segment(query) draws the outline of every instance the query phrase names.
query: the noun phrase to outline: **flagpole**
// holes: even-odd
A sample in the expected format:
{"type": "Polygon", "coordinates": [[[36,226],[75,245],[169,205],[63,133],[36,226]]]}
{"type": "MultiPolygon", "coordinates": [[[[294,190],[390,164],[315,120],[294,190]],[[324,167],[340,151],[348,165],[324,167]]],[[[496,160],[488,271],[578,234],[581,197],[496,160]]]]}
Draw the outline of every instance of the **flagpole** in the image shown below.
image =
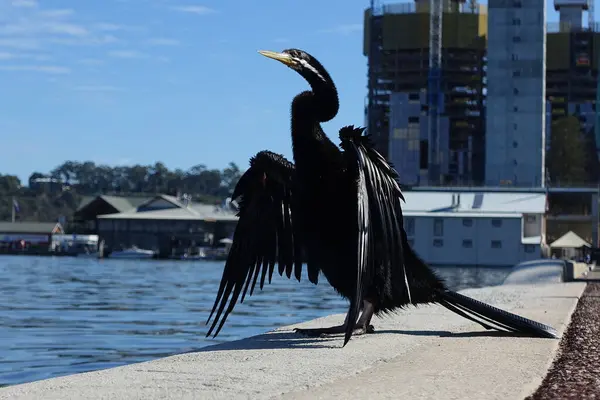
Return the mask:
{"type": "Polygon", "coordinates": [[[11,208],[12,210],[12,223],[15,223],[15,217],[16,219],[15,210],[15,198],[13,195],[12,200],[11,208]]]}

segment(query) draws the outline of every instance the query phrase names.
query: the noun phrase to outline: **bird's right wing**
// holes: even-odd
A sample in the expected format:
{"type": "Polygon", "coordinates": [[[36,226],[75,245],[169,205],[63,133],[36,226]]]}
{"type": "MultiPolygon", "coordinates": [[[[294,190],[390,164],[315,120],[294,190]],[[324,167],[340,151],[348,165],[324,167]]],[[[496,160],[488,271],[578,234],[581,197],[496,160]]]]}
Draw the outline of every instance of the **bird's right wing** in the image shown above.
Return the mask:
{"type": "MultiPolygon", "coordinates": [[[[207,325],[218,307],[218,311],[206,336],[210,335],[219,322],[219,325],[213,336],[217,336],[241,294],[242,303],[249,287],[252,294],[260,272],[260,286],[262,290],[267,274],[270,284],[276,263],[278,263],[280,276],[285,271],[289,279],[293,270],[296,278],[300,280],[302,269],[302,245],[299,235],[297,211],[293,206],[294,198],[293,186],[295,169],[293,164],[280,155],[267,151],[262,151],[250,159],[250,167],[242,176],[236,186],[232,197],[233,201],[239,198],[239,219],[234,233],[233,240],[224,269],[217,296],[207,322],[207,325]],[[229,299],[229,304],[224,314],[223,313],[229,299]]],[[[308,275],[313,276],[313,271],[308,275]]]]}
{"type": "Polygon", "coordinates": [[[364,291],[378,268],[383,268],[386,274],[393,274],[396,266],[401,266],[407,297],[410,303],[411,297],[410,289],[404,265],[402,242],[403,229],[402,212],[400,201],[404,199],[397,178],[397,174],[390,164],[374,148],[368,136],[363,134],[364,128],[356,128],[352,126],[346,126],[340,130],[339,135],[349,171],[357,186],[357,210],[358,226],[356,292],[351,301],[348,318],[345,343],[349,340],[356,320],[364,291]]]}

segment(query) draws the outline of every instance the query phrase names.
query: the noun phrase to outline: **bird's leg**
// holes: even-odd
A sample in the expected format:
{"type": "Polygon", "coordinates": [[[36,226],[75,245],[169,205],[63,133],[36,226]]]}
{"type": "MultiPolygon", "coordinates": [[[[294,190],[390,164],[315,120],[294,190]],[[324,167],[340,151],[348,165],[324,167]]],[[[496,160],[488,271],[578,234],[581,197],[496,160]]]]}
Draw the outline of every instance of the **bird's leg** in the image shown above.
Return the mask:
{"type": "MultiPolygon", "coordinates": [[[[374,332],[373,326],[369,324],[374,312],[374,306],[369,301],[365,300],[362,314],[355,325],[353,335],[360,335],[374,332]]],[[[296,332],[308,336],[317,337],[323,335],[344,333],[346,324],[348,323],[348,315],[347,315],[343,325],[324,328],[297,328],[293,330],[296,332]]]]}
{"type": "Polygon", "coordinates": [[[374,327],[370,323],[371,320],[374,313],[374,305],[370,302],[368,300],[364,300],[363,304],[364,304],[362,313],[356,324],[354,334],[374,333],[374,327]]]}

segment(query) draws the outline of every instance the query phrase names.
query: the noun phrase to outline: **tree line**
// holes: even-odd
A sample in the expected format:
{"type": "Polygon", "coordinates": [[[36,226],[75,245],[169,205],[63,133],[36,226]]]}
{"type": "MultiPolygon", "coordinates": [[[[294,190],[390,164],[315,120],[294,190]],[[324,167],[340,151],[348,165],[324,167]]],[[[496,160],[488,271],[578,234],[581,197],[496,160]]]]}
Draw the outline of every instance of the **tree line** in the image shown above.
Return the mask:
{"type": "MultiPolygon", "coordinates": [[[[133,195],[148,196],[160,193],[173,195],[186,193],[191,195],[194,201],[208,203],[219,202],[230,195],[242,172],[235,163],[231,163],[223,170],[207,168],[203,163],[184,170],[178,169],[170,170],[162,162],[157,162],[153,165],[120,166],[112,167],[91,162],[67,161],[47,173],[35,172],[29,177],[28,182],[22,182],[15,175],[0,175],[0,221],[11,221],[14,195],[19,206],[18,219],[24,221],[56,221],[59,216],[71,217],[85,196],[108,195],[133,195]]],[[[595,185],[600,182],[600,167],[597,156],[594,131],[584,131],[578,117],[568,116],[555,121],[551,124],[550,145],[546,154],[547,186],[576,186],[595,185]]]]}
{"type": "Polygon", "coordinates": [[[97,165],[93,162],[67,161],[47,173],[37,172],[32,173],[27,182],[23,182],[15,175],[0,175],[0,221],[11,221],[14,197],[17,202],[19,210],[17,214],[20,221],[56,221],[60,216],[71,217],[85,196],[108,195],[137,196],[148,196],[156,194],[189,194],[195,202],[218,203],[230,195],[242,172],[235,163],[230,163],[225,169],[210,169],[202,164],[196,165],[187,170],[178,169],[170,170],[161,162],[150,165],[116,166],[97,165]]]}

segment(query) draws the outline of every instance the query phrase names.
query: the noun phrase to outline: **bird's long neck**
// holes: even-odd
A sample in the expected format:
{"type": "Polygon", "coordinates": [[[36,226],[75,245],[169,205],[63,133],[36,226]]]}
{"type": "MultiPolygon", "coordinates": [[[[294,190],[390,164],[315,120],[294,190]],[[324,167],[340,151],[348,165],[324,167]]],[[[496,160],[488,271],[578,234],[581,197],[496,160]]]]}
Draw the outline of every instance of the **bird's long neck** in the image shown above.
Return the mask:
{"type": "Polygon", "coordinates": [[[294,158],[297,167],[302,168],[306,165],[312,165],[318,168],[319,161],[331,156],[331,152],[339,152],[338,148],[327,138],[319,123],[330,121],[337,114],[339,107],[339,102],[336,87],[332,84],[318,83],[311,85],[313,91],[305,91],[296,96],[292,102],[291,115],[291,127],[294,158]]]}

